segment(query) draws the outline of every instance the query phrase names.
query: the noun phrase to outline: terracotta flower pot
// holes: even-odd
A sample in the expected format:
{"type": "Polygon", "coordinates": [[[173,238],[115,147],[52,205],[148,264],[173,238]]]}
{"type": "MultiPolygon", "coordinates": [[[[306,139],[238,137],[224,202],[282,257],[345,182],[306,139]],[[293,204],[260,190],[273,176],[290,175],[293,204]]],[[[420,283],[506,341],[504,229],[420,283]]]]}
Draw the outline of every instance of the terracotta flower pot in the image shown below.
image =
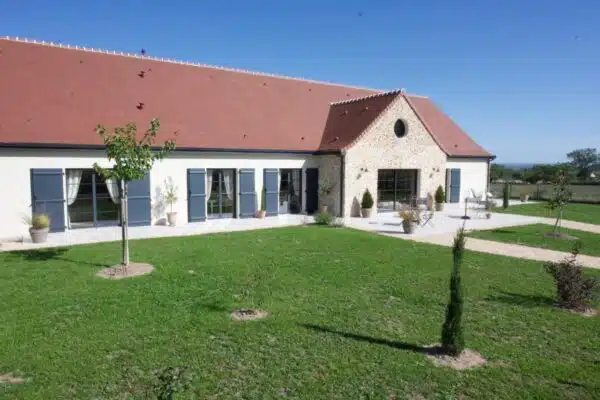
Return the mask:
{"type": "Polygon", "coordinates": [[[259,218],[265,218],[266,214],[266,210],[258,210],[256,214],[256,217],[259,218]]]}
{"type": "Polygon", "coordinates": [[[443,211],[444,205],[444,203],[435,203],[435,210],[438,211],[443,211]]]}
{"type": "Polygon", "coordinates": [[[177,212],[168,212],[167,215],[167,221],[170,226],[175,226],[177,222],[177,212]]]}
{"type": "Polygon", "coordinates": [[[404,231],[406,234],[410,234],[414,233],[414,222],[405,219],[405,220],[402,221],[402,224],[404,231]]]}
{"type": "Polygon", "coordinates": [[[370,218],[372,213],[372,209],[370,208],[366,209],[365,208],[361,209],[362,218],[370,218]]]}
{"type": "Polygon", "coordinates": [[[326,213],[328,210],[328,206],[326,205],[321,205],[319,208],[319,212],[324,213],[326,213]]]}
{"type": "Polygon", "coordinates": [[[46,242],[49,230],[49,228],[38,229],[30,228],[29,230],[31,238],[33,243],[42,243],[46,242]]]}

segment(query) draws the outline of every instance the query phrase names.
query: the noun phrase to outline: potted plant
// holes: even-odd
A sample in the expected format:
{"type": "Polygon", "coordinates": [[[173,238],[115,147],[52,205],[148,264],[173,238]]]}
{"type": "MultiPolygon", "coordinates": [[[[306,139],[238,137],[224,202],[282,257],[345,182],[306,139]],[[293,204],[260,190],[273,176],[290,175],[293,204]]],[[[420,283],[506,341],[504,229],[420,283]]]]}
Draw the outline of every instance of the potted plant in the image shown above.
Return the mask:
{"type": "Polygon", "coordinates": [[[435,193],[435,210],[438,211],[442,211],[444,206],[445,197],[445,193],[443,187],[439,185],[435,193]]]}
{"type": "Polygon", "coordinates": [[[30,217],[26,217],[25,222],[30,226],[29,230],[32,242],[35,243],[42,243],[46,242],[49,230],[50,222],[50,218],[47,214],[39,213],[35,213],[30,217]]]}
{"type": "Polygon", "coordinates": [[[263,185],[261,197],[261,205],[260,210],[257,211],[256,216],[258,218],[264,218],[266,215],[266,187],[263,185]]]}
{"type": "Polygon", "coordinates": [[[170,176],[165,182],[165,193],[164,198],[166,202],[170,207],[170,212],[167,212],[167,221],[170,226],[175,226],[177,222],[177,212],[173,212],[173,205],[178,201],[177,192],[177,187],[170,176]]]}
{"type": "Polygon", "coordinates": [[[361,202],[361,207],[362,217],[365,218],[369,218],[371,217],[371,213],[374,202],[371,194],[368,189],[364,192],[361,202]]]}
{"type": "Polygon", "coordinates": [[[520,193],[520,200],[521,202],[525,202],[529,201],[530,194],[529,191],[525,190],[522,190],[520,193]]]}
{"type": "Polygon", "coordinates": [[[320,201],[321,203],[319,208],[319,212],[326,213],[328,210],[328,205],[324,203],[326,202],[325,198],[331,195],[332,192],[335,187],[335,185],[336,184],[325,181],[319,184],[319,193],[320,201]]]}
{"type": "Polygon", "coordinates": [[[427,201],[426,203],[427,211],[433,211],[435,207],[434,203],[436,202],[430,192],[427,195],[427,201]]]}
{"type": "Polygon", "coordinates": [[[402,224],[404,231],[406,234],[410,234],[414,233],[415,225],[414,227],[415,222],[418,218],[415,212],[411,210],[404,210],[400,212],[400,216],[402,219],[402,224]]]}

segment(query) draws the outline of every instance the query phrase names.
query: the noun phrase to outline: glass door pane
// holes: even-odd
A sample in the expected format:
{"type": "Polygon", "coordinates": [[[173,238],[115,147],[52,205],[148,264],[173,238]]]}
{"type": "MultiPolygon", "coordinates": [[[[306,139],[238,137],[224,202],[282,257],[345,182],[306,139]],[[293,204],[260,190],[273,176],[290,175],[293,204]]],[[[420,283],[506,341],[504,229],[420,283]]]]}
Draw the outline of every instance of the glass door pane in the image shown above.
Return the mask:
{"type": "Polygon", "coordinates": [[[235,185],[234,176],[235,178],[234,170],[226,169],[221,171],[220,177],[221,181],[221,217],[225,217],[229,218],[233,217],[235,210],[235,185]]]}
{"type": "Polygon", "coordinates": [[[209,218],[216,218],[220,217],[219,197],[220,181],[219,177],[220,175],[220,170],[212,170],[208,169],[207,172],[207,214],[209,218]]]}
{"type": "Polygon", "coordinates": [[[69,179],[70,171],[72,170],[67,170],[67,192],[68,216],[67,218],[69,227],[73,228],[84,227],[90,227],[94,226],[93,195],[93,170],[85,170],[81,171],[81,178],[79,182],[75,179],[69,179]]]}
{"type": "MultiPolygon", "coordinates": [[[[105,180],[102,176],[95,174],[95,181],[96,205],[96,225],[115,225],[120,221],[119,210],[119,204],[115,204],[111,198],[105,180]]],[[[114,195],[118,196],[118,193],[114,195]]]]}

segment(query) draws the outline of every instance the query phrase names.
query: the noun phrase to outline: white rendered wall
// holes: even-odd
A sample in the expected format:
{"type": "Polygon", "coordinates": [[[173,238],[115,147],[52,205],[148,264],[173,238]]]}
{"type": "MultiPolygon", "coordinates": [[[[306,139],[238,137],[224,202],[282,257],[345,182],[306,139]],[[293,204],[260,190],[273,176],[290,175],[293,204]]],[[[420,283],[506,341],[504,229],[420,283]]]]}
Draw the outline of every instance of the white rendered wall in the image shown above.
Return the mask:
{"type": "MultiPolygon", "coordinates": [[[[21,149],[0,149],[0,209],[0,239],[28,235],[28,228],[23,221],[23,217],[31,214],[31,193],[30,170],[34,168],[91,169],[95,161],[106,168],[111,166],[102,151],[82,150],[43,150],[21,149]]],[[[318,167],[317,158],[309,155],[283,154],[208,153],[198,152],[176,152],[166,159],[155,164],[150,175],[153,223],[160,221],[165,217],[167,206],[162,199],[166,178],[171,177],[178,188],[179,200],[173,211],[178,211],[178,224],[186,224],[188,219],[187,200],[187,168],[204,168],[208,169],[225,168],[239,169],[244,168],[255,169],[255,182],[259,205],[263,178],[263,169],[272,168],[303,168],[318,167]]],[[[305,188],[305,174],[302,173],[302,187],[305,188]]],[[[305,194],[302,194],[304,208],[305,194]]],[[[63,193],[67,193],[63,186],[63,193]]]]}
{"type": "Polygon", "coordinates": [[[488,163],[487,159],[450,158],[447,159],[446,168],[451,169],[461,169],[461,185],[460,202],[462,203],[466,197],[471,197],[470,189],[474,190],[476,195],[478,195],[486,193],[488,185],[488,163]]]}

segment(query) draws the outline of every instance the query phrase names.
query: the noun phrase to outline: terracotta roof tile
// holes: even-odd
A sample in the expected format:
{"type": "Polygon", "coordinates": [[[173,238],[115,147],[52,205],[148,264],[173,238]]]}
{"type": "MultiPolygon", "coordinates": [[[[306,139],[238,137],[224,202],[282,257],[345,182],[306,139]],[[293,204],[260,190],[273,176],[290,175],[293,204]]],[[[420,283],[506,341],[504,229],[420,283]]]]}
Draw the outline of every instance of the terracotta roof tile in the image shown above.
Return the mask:
{"type": "Polygon", "coordinates": [[[361,134],[398,96],[402,92],[398,91],[383,93],[357,99],[353,99],[332,104],[330,108],[321,143],[320,149],[325,150],[338,150],[350,146],[361,134]]]}
{"type": "Polygon", "coordinates": [[[412,95],[405,95],[408,101],[438,144],[447,155],[457,157],[463,156],[476,157],[493,157],[491,153],[487,152],[484,148],[479,145],[465,132],[447,115],[427,97],[412,95]]]}
{"type": "MultiPolygon", "coordinates": [[[[71,46],[34,43],[0,38],[0,87],[5,95],[0,96],[0,143],[38,144],[94,145],[102,143],[94,130],[99,122],[109,127],[135,121],[142,130],[152,117],[160,117],[162,125],[158,141],[169,138],[178,131],[177,146],[204,149],[231,149],[306,151],[338,150],[352,143],[398,95],[398,91],[385,93],[381,91],[272,75],[108,51],[92,51],[71,46]]],[[[451,155],[490,156],[477,144],[427,98],[408,96],[409,101],[444,151],[451,155]]]]}
{"type": "Polygon", "coordinates": [[[234,149],[306,150],[315,152],[319,147],[331,102],[347,99],[347,95],[359,98],[379,91],[229,70],[220,68],[189,65],[183,63],[163,62],[141,57],[129,57],[0,39],[0,86],[6,95],[0,96],[0,143],[102,144],[94,130],[98,122],[110,126],[135,121],[143,129],[152,117],[160,117],[162,125],[158,140],[166,139],[178,130],[177,143],[179,147],[234,149]]]}

